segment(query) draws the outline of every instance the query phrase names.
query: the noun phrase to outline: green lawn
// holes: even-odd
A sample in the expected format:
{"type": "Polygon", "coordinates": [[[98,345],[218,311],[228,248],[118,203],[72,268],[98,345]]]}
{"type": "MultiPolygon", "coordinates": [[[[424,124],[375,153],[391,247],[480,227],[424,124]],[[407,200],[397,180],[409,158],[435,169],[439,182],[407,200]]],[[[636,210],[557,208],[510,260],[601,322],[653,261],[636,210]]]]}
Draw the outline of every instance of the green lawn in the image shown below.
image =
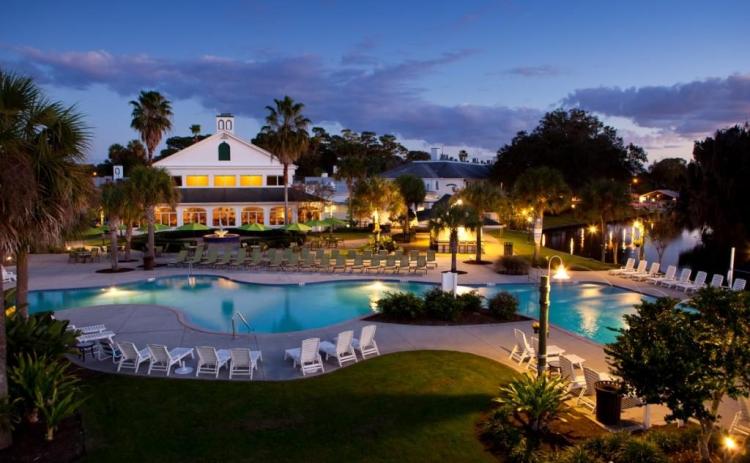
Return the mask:
{"type": "MultiPolygon", "coordinates": [[[[530,261],[533,254],[534,244],[528,240],[528,233],[523,231],[509,230],[488,230],[487,232],[499,240],[501,247],[504,242],[509,241],[513,243],[515,254],[525,258],[530,261]]],[[[549,257],[553,255],[559,255],[568,267],[577,270],[605,270],[615,267],[611,264],[604,264],[597,260],[579,256],[572,255],[549,248],[543,247],[540,254],[544,257],[549,257]]]]}
{"type": "Polygon", "coordinates": [[[422,351],[389,355],[372,359],[331,374],[305,380],[270,383],[151,379],[106,375],[88,381],[91,396],[84,408],[83,416],[87,442],[87,461],[160,462],[214,461],[313,462],[351,461],[382,462],[420,462],[435,461],[470,462],[495,461],[476,438],[476,424],[482,411],[488,409],[500,383],[507,382],[514,374],[511,369],[481,357],[456,352],[422,351]]]}

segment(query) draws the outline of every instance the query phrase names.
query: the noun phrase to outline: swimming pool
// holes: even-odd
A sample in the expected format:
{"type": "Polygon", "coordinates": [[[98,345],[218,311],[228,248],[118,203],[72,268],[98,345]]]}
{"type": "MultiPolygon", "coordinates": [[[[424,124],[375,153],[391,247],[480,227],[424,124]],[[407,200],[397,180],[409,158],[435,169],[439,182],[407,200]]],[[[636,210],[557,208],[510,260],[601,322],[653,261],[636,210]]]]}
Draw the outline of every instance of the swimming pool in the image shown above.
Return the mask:
{"type": "MultiPolygon", "coordinates": [[[[297,285],[267,285],[244,283],[216,276],[173,276],[103,288],[32,291],[29,295],[30,312],[59,311],[72,308],[116,304],[152,304],[172,307],[181,311],[189,323],[205,330],[231,333],[234,312],[240,313],[249,321],[253,331],[261,333],[278,333],[323,327],[373,313],[378,299],[386,292],[401,291],[423,293],[434,285],[412,282],[378,281],[344,281],[297,285]]],[[[633,305],[648,297],[641,294],[594,283],[552,285],[550,323],[601,343],[611,342],[615,334],[606,327],[623,327],[623,314],[634,312],[633,305]]],[[[475,290],[483,296],[491,296],[500,291],[509,291],[519,298],[519,313],[535,317],[538,313],[538,288],[530,284],[504,284],[494,286],[460,287],[461,291],[475,290]]],[[[238,322],[238,332],[248,331],[238,322]]]]}

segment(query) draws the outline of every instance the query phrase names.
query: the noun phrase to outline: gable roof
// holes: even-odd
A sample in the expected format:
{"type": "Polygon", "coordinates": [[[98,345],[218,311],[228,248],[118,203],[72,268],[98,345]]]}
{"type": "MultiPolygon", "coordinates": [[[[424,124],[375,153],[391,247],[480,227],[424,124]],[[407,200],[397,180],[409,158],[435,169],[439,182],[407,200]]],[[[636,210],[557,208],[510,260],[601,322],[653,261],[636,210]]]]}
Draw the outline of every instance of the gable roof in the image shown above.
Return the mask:
{"type": "Polygon", "coordinates": [[[230,139],[249,149],[265,156],[272,162],[278,162],[272,153],[239,137],[232,133],[228,132],[217,132],[183,149],[152,164],[157,167],[163,166],[167,167],[171,165],[177,165],[180,158],[185,156],[194,151],[199,150],[223,140],[230,139]]]}
{"type": "Polygon", "coordinates": [[[402,175],[413,175],[422,179],[443,178],[459,178],[480,179],[487,178],[490,173],[490,169],[488,165],[474,163],[451,161],[413,161],[385,172],[381,175],[386,178],[396,178],[402,175]]]}

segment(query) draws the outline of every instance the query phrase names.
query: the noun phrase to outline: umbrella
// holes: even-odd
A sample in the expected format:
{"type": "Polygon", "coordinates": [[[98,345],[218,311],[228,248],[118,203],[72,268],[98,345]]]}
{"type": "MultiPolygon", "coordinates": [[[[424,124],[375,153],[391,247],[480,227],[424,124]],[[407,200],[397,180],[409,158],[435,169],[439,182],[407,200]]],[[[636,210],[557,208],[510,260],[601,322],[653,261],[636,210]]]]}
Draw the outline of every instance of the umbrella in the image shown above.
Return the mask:
{"type": "Polygon", "coordinates": [[[311,227],[308,226],[304,224],[298,223],[293,223],[285,226],[284,227],[285,230],[290,231],[303,232],[307,232],[311,230],[311,227]]]}
{"type": "MultiPolygon", "coordinates": [[[[168,226],[160,223],[156,223],[154,224],[155,232],[158,232],[166,230],[167,230],[171,227],[168,226]]],[[[138,228],[138,231],[145,233],[149,230],[147,224],[146,226],[142,226],[138,228]]]]}
{"type": "Polygon", "coordinates": [[[237,228],[240,230],[249,231],[266,231],[267,229],[263,224],[257,223],[248,223],[250,224],[245,224],[237,228]]]}
{"type": "Polygon", "coordinates": [[[322,221],[313,219],[303,223],[306,225],[310,227],[316,227],[323,226],[324,224],[322,221]]]}
{"type": "Polygon", "coordinates": [[[197,222],[190,222],[192,223],[184,224],[184,225],[177,228],[177,230],[186,231],[201,231],[210,230],[210,228],[205,225],[202,224],[197,222]]]}
{"type": "Polygon", "coordinates": [[[86,236],[100,235],[108,232],[108,228],[106,227],[99,226],[101,227],[90,227],[82,232],[82,236],[86,236]]]}
{"type": "Polygon", "coordinates": [[[321,225],[330,226],[343,226],[347,224],[347,222],[343,220],[337,218],[331,217],[330,217],[320,221],[321,225]]]}

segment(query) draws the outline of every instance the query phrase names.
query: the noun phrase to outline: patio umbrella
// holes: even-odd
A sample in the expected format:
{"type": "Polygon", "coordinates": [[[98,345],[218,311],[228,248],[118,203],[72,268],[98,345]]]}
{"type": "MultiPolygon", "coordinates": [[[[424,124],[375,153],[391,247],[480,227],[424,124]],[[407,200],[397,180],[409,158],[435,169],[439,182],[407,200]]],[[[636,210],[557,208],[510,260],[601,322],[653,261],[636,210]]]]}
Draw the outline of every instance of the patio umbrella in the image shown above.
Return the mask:
{"type": "MultiPolygon", "coordinates": [[[[156,232],[164,231],[170,229],[170,227],[166,225],[160,223],[156,223],[154,225],[155,229],[155,233],[156,232]]],[[[138,231],[145,233],[149,230],[148,229],[147,224],[146,226],[142,226],[138,228],[138,231]]]]}
{"type": "Polygon", "coordinates": [[[330,226],[343,226],[347,224],[347,222],[338,218],[330,217],[320,221],[321,225],[330,226]]]}
{"type": "Polygon", "coordinates": [[[192,223],[184,224],[184,225],[177,228],[176,230],[187,231],[201,231],[210,230],[210,228],[205,225],[202,224],[197,222],[190,222],[192,223]]]}
{"type": "Polygon", "coordinates": [[[237,228],[240,230],[249,231],[266,231],[267,229],[263,224],[257,223],[248,223],[250,224],[245,224],[237,228]]]}
{"type": "Polygon", "coordinates": [[[307,232],[311,230],[311,227],[308,226],[304,224],[298,223],[293,223],[285,226],[284,227],[285,230],[290,231],[303,232],[307,232]]]}
{"type": "Polygon", "coordinates": [[[83,237],[84,236],[89,236],[100,235],[108,232],[108,228],[103,226],[98,226],[100,227],[90,227],[82,232],[83,237]]]}
{"type": "Polygon", "coordinates": [[[311,227],[317,227],[325,225],[319,220],[311,219],[304,223],[304,225],[311,227]]]}

